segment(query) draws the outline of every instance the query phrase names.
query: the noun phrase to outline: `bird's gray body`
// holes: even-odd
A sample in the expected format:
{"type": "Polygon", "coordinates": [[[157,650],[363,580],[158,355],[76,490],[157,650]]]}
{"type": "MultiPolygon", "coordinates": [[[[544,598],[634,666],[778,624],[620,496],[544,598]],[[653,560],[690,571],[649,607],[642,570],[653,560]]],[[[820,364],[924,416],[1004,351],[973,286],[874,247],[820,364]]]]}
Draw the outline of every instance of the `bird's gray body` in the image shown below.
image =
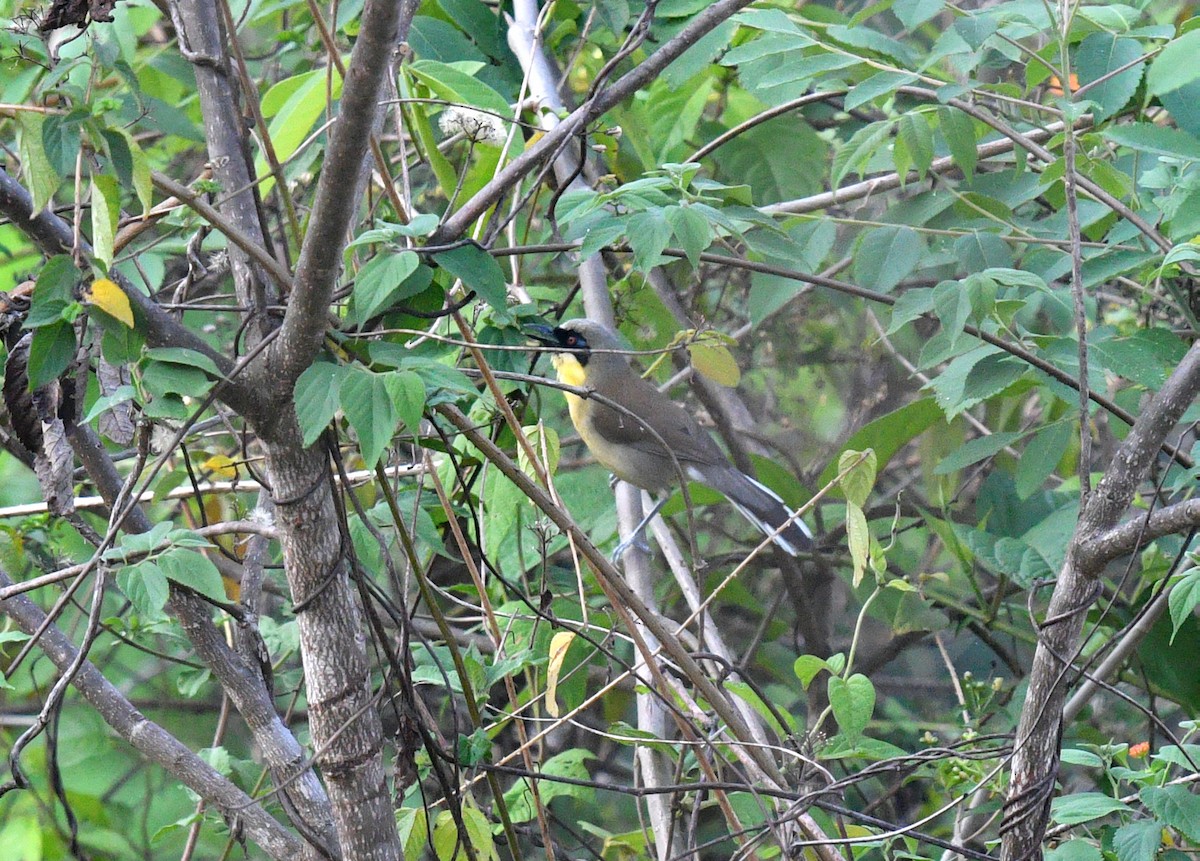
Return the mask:
{"type": "Polygon", "coordinates": [[[537,338],[568,351],[555,353],[554,363],[562,382],[589,388],[602,398],[567,395],[572,421],[594,457],[619,478],[654,493],[678,484],[681,478],[699,481],[725,494],[745,517],[792,555],[812,546],[812,535],[800,519],[795,518],[779,497],[763,485],[738,470],[692,416],[632,369],[620,337],[610,328],[590,319],[573,319],[537,338]],[[621,410],[602,401],[606,400],[625,408],[621,410]]]}

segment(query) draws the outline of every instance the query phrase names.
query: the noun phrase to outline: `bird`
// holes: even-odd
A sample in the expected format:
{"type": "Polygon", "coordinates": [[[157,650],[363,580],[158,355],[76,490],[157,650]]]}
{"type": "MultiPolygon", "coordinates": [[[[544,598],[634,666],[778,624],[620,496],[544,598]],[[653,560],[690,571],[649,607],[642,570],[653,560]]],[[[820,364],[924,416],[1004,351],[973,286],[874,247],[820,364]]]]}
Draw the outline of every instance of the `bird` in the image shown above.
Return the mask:
{"type": "MultiPolygon", "coordinates": [[[[598,398],[565,392],[572,423],[594,458],[617,478],[656,494],[678,483],[680,474],[722,493],[746,519],[792,557],[814,548],[814,536],[805,523],[771,489],[737,469],[712,438],[689,413],[634,370],[620,336],[609,325],[581,317],[553,327],[544,323],[525,324],[524,333],[552,350],[552,360],[559,381],[572,387],[583,388],[625,409],[617,409],[598,398]]],[[[666,501],[663,495],[632,536],[612,556],[619,557],[666,501]]]]}

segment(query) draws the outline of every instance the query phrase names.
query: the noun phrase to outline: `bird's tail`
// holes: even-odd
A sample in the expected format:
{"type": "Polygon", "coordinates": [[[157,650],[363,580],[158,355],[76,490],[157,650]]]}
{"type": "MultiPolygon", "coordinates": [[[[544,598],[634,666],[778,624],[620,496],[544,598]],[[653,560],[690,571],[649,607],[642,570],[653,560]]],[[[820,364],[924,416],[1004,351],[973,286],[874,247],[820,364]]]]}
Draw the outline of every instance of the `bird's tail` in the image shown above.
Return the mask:
{"type": "Polygon", "coordinates": [[[813,535],[803,520],[793,513],[778,495],[761,483],[732,467],[707,468],[698,478],[726,496],[744,517],[766,535],[772,536],[773,542],[790,555],[797,556],[801,551],[813,549],[814,543],[813,535]]]}

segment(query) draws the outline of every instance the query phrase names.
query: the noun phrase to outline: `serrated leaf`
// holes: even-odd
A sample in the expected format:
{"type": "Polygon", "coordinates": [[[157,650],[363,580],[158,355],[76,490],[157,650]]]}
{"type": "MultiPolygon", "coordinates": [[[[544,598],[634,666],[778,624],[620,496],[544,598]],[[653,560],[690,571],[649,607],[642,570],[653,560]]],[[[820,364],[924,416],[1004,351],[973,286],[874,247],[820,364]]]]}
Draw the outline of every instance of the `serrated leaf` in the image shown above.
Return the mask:
{"type": "Polygon", "coordinates": [[[1080,44],[1075,57],[1081,84],[1085,85],[1105,79],[1087,90],[1082,97],[1094,102],[1097,106],[1094,112],[1095,122],[1099,123],[1116,113],[1128,103],[1135,93],[1141,80],[1145,63],[1137,63],[1117,74],[1112,73],[1138,59],[1143,53],[1141,46],[1136,40],[1129,38],[1119,38],[1108,32],[1098,32],[1090,35],[1080,44]]]}
{"type": "Polygon", "coordinates": [[[854,740],[861,736],[872,716],[876,698],[874,687],[870,680],[862,674],[853,674],[847,680],[836,676],[830,679],[828,689],[829,701],[838,724],[842,731],[849,739],[854,740]]]}
{"type": "Polygon", "coordinates": [[[666,219],[672,229],[673,234],[693,268],[699,265],[699,256],[712,242],[713,232],[708,219],[694,208],[686,206],[670,207],[665,210],[666,219]]]}
{"type": "Polygon", "coordinates": [[[1163,823],[1156,819],[1129,822],[1117,829],[1113,835],[1112,842],[1118,861],[1153,861],[1162,842],[1163,823]]]}
{"type": "Polygon", "coordinates": [[[134,319],[131,304],[128,297],[116,283],[106,278],[101,278],[92,282],[85,290],[85,300],[120,322],[128,328],[134,328],[134,319]]]}
{"type": "Polygon", "coordinates": [[[736,386],[740,380],[740,369],[735,358],[725,345],[710,339],[704,339],[687,344],[687,349],[691,363],[697,372],[723,386],[732,387],[736,386]]]}
{"type": "Polygon", "coordinates": [[[923,180],[933,160],[934,150],[932,131],[924,115],[917,113],[906,113],[900,119],[897,138],[893,153],[898,173],[903,179],[910,167],[916,168],[919,179],[923,180]]]}
{"type": "Polygon", "coordinates": [[[1148,809],[1170,827],[1182,832],[1191,842],[1200,843],[1200,796],[1196,795],[1189,786],[1175,785],[1164,787],[1148,787],[1141,790],[1139,796],[1148,809]]]}
{"type": "Polygon", "coordinates": [[[972,118],[955,108],[944,106],[938,108],[939,130],[955,163],[962,171],[968,182],[973,178],[977,161],[976,135],[972,118]]]}
{"type": "Polygon", "coordinates": [[[1167,44],[1153,61],[1147,74],[1147,89],[1151,94],[1158,95],[1169,93],[1200,79],[1200,64],[1194,62],[1200,50],[1200,30],[1192,29],[1167,44]]]}
{"type": "Polygon", "coordinates": [[[383,375],[384,384],[400,419],[403,424],[414,437],[418,434],[425,404],[426,393],[424,383],[418,374],[410,370],[399,370],[383,375]]]}

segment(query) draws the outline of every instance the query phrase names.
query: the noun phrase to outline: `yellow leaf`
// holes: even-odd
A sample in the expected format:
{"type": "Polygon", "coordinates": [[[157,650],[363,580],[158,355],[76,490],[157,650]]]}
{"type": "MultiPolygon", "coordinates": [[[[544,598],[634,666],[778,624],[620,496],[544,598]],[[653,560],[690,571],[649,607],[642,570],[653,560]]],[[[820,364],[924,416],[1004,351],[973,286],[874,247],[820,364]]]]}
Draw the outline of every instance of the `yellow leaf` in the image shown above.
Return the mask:
{"type": "Polygon", "coordinates": [[[566,631],[556,632],[552,638],[549,650],[549,660],[547,670],[546,710],[553,717],[558,718],[561,711],[556,698],[556,690],[565,657],[570,646],[576,636],[574,632],[566,631]]]}
{"type": "Polygon", "coordinates": [[[232,458],[222,454],[218,454],[210,457],[202,464],[204,468],[223,478],[232,479],[237,478],[238,474],[236,463],[232,458]]]}
{"type": "Polygon", "coordinates": [[[862,581],[869,555],[870,539],[867,523],[863,509],[853,502],[848,502],[846,508],[846,521],[848,544],[851,555],[853,567],[853,586],[857,587],[862,581]]]}
{"type": "Polygon", "coordinates": [[[87,290],[86,300],[90,303],[129,328],[134,328],[134,320],[130,301],[124,292],[112,280],[102,278],[94,281],[87,290]]]}
{"type": "Polygon", "coordinates": [[[697,372],[719,384],[730,387],[736,386],[740,379],[740,369],[731,352],[722,344],[708,340],[689,344],[687,349],[693,366],[697,372]]]}

